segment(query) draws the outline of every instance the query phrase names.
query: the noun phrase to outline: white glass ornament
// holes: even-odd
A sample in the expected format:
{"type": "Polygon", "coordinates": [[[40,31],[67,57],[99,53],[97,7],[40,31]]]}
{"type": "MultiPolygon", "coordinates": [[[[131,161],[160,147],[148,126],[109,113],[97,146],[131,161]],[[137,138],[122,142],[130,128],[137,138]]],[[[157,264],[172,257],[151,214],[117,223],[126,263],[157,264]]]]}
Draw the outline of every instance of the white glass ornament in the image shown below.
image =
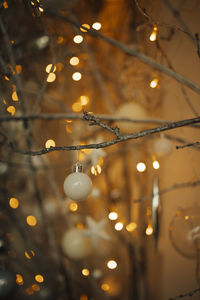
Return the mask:
{"type": "Polygon", "coordinates": [[[75,228],[72,228],[65,232],[62,239],[61,245],[64,253],[70,258],[75,260],[79,260],[84,259],[90,255],[91,255],[93,250],[91,240],[87,237],[84,234],[84,230],[79,229],[75,228]]]}
{"type": "MultiPolygon", "coordinates": [[[[118,109],[115,114],[115,117],[122,118],[139,119],[144,120],[147,118],[147,114],[144,108],[138,104],[136,103],[124,103],[126,104],[122,104],[118,109]]],[[[145,128],[147,124],[143,123],[123,122],[119,122],[118,125],[121,131],[124,132],[132,132],[139,131],[145,128]]]]}
{"type": "Polygon", "coordinates": [[[169,234],[172,244],[176,250],[177,252],[186,257],[191,258],[197,258],[197,254],[199,253],[200,249],[200,208],[198,207],[191,207],[186,209],[178,211],[172,221],[169,228],[169,234]]]}
{"type": "Polygon", "coordinates": [[[90,178],[87,174],[80,172],[82,171],[82,167],[80,165],[76,165],[75,168],[75,172],[74,172],[67,176],[67,177],[64,182],[64,191],[67,196],[71,199],[76,201],[80,201],[83,200],[88,197],[92,190],[92,182],[90,178]]]}
{"type": "Polygon", "coordinates": [[[172,144],[170,140],[168,139],[163,135],[162,136],[154,141],[153,146],[153,152],[156,156],[161,157],[171,154],[172,150],[172,144]]]}

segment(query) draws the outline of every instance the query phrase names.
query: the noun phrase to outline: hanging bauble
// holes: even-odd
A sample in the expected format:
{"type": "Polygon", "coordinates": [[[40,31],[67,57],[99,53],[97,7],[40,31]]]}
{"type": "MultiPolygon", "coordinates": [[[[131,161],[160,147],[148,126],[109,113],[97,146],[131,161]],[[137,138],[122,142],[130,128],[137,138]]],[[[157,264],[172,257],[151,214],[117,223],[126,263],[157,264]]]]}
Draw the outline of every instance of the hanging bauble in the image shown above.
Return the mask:
{"type": "Polygon", "coordinates": [[[200,208],[198,207],[191,207],[186,209],[178,211],[172,221],[169,228],[169,235],[172,243],[177,252],[186,257],[191,258],[196,258],[197,254],[200,250],[200,208]]]}
{"type": "Polygon", "coordinates": [[[93,248],[92,249],[92,244],[90,239],[84,235],[84,230],[73,228],[65,232],[63,236],[61,244],[62,246],[63,252],[70,258],[75,260],[79,260],[84,259],[89,256],[92,252],[93,248]]]}
{"type": "Polygon", "coordinates": [[[173,150],[171,141],[168,139],[163,135],[161,135],[161,137],[157,139],[153,142],[153,154],[157,155],[155,156],[161,157],[171,154],[172,150],[173,150]]]}
{"type": "Polygon", "coordinates": [[[67,176],[67,177],[64,182],[64,191],[67,196],[71,199],[76,201],[80,201],[85,199],[91,193],[92,189],[92,182],[90,178],[87,174],[83,173],[82,172],[82,166],[78,165],[76,165],[74,171],[76,172],[74,172],[67,176]]]}
{"type": "Polygon", "coordinates": [[[0,270],[0,298],[2,298],[8,296],[13,290],[15,286],[15,277],[10,271],[6,270],[0,270]]]}
{"type": "MultiPolygon", "coordinates": [[[[139,120],[143,120],[147,119],[147,114],[144,108],[143,107],[136,103],[130,102],[132,103],[126,103],[121,105],[118,109],[115,114],[115,117],[122,118],[135,119],[139,120]]],[[[117,124],[120,129],[121,132],[134,132],[142,130],[146,127],[146,124],[144,123],[123,122],[122,122],[121,122],[117,124]]]]}

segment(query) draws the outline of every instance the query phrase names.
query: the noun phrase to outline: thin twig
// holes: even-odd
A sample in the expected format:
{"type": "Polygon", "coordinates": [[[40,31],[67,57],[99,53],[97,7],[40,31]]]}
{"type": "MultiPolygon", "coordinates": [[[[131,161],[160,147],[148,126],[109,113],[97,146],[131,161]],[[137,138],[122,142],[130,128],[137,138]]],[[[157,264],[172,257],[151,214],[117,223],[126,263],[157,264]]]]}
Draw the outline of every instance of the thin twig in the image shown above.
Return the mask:
{"type": "Polygon", "coordinates": [[[146,64],[147,64],[173,78],[177,81],[183,84],[191,89],[197,93],[200,93],[200,86],[199,86],[191,81],[184,77],[180,74],[163,65],[160,64],[150,57],[149,57],[134,49],[116,40],[106,36],[103,34],[95,30],[91,29],[89,29],[85,27],[79,23],[73,20],[69,17],[67,17],[61,14],[57,11],[46,10],[45,13],[50,16],[52,16],[71,24],[79,28],[85,29],[88,34],[95,37],[100,38],[105,41],[112,45],[121,50],[125,53],[132,56],[136,57],[141,61],[146,64]]]}
{"type": "Polygon", "coordinates": [[[182,149],[187,147],[196,146],[200,145],[200,142],[197,141],[197,142],[185,144],[186,145],[176,146],[176,149],[182,149]]]}
{"type": "Polygon", "coordinates": [[[184,294],[181,294],[173,298],[169,298],[169,300],[174,300],[186,297],[192,297],[195,293],[200,292],[200,288],[198,288],[194,290],[184,294]]]}
{"type": "MultiPolygon", "coordinates": [[[[200,185],[200,180],[196,180],[198,181],[193,181],[177,184],[175,184],[171,186],[161,190],[156,194],[161,195],[167,193],[174,190],[179,189],[191,187],[195,187],[200,185]]],[[[153,195],[157,195],[155,194],[149,194],[149,195],[133,200],[134,203],[139,203],[147,200],[152,198],[153,195]]]]}

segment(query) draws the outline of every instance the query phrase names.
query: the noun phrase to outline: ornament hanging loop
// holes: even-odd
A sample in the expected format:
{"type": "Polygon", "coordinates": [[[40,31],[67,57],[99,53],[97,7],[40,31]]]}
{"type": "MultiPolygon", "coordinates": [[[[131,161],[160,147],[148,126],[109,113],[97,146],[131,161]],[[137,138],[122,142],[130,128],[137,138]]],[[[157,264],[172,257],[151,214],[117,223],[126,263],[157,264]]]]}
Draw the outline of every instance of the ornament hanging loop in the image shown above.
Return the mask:
{"type": "Polygon", "coordinates": [[[77,161],[73,168],[73,171],[76,172],[83,172],[83,167],[80,163],[80,162],[77,161]]]}

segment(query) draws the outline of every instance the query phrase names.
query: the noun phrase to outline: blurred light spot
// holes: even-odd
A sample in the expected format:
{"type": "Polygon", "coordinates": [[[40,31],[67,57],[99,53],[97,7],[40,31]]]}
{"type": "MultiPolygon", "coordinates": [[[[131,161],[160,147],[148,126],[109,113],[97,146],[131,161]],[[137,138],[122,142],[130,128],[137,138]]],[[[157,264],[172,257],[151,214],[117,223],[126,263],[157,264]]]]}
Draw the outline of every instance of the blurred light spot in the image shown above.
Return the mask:
{"type": "Polygon", "coordinates": [[[82,74],[79,72],[75,72],[74,74],[73,72],[72,78],[73,80],[78,81],[82,78],[82,74]]]}
{"type": "Polygon", "coordinates": [[[19,204],[19,201],[15,198],[10,198],[9,203],[10,207],[14,209],[18,208],[19,204]]]}
{"type": "Polygon", "coordinates": [[[139,162],[136,166],[136,167],[139,173],[140,172],[144,172],[146,170],[146,166],[143,162],[139,162]]]}
{"type": "Polygon", "coordinates": [[[3,5],[6,10],[8,8],[8,4],[7,1],[4,1],[3,5]]]}
{"type": "Polygon", "coordinates": [[[37,284],[33,284],[32,287],[33,291],[39,291],[40,290],[40,286],[37,284]]]}
{"type": "Polygon", "coordinates": [[[78,204],[76,202],[72,202],[71,204],[70,202],[69,209],[70,211],[74,212],[78,210],[78,204]]]}
{"type": "Polygon", "coordinates": [[[108,218],[111,220],[116,220],[118,218],[118,214],[115,212],[110,212],[108,218]]]}
{"type": "Polygon", "coordinates": [[[35,256],[35,252],[32,250],[30,250],[28,254],[28,251],[25,251],[25,255],[27,259],[31,259],[32,257],[30,256],[35,256]]]}
{"type": "Polygon", "coordinates": [[[80,300],[88,300],[88,299],[87,295],[84,294],[80,296],[80,300]]]}
{"type": "Polygon", "coordinates": [[[149,38],[151,42],[152,40],[152,42],[155,41],[156,41],[157,37],[157,28],[158,30],[157,26],[154,26],[152,33],[151,33],[149,38]]]}
{"type": "Polygon", "coordinates": [[[130,222],[132,223],[127,224],[126,229],[128,232],[132,232],[133,231],[137,228],[137,224],[134,222],[130,222]]]}
{"type": "Polygon", "coordinates": [[[152,88],[156,88],[158,86],[158,82],[159,82],[158,78],[154,78],[150,83],[150,87],[152,88]]]}
{"type": "Polygon", "coordinates": [[[18,101],[18,96],[15,90],[12,94],[12,100],[14,101],[18,101]]]}
{"type": "Polygon", "coordinates": [[[61,44],[65,41],[64,40],[63,36],[59,36],[57,39],[57,44],[61,44]]]}
{"type": "Polygon", "coordinates": [[[115,225],[115,230],[120,231],[123,229],[123,223],[121,222],[117,222],[115,225]]]}
{"type": "Polygon", "coordinates": [[[26,288],[25,291],[28,295],[33,295],[34,293],[35,292],[31,289],[33,288],[26,288]]]}
{"type": "Polygon", "coordinates": [[[47,36],[43,36],[36,39],[36,44],[39,49],[42,49],[46,47],[49,41],[49,37],[47,36]]]}
{"type": "Polygon", "coordinates": [[[81,105],[84,106],[88,104],[90,99],[89,98],[88,96],[83,95],[82,94],[79,98],[81,105]]]}
{"type": "Polygon", "coordinates": [[[16,65],[16,70],[18,74],[20,74],[22,70],[22,66],[20,65],[16,65]]]}
{"type": "Polygon", "coordinates": [[[75,112],[80,112],[82,109],[82,105],[78,102],[74,102],[72,106],[72,110],[75,112]]]}
{"type": "Polygon", "coordinates": [[[55,73],[49,73],[48,77],[47,77],[46,81],[52,83],[50,82],[54,82],[56,80],[56,76],[55,73]]]}
{"type": "Polygon", "coordinates": [[[82,42],[83,41],[83,37],[80,35],[76,35],[75,37],[74,35],[73,41],[78,44],[82,42]]]}
{"type": "Polygon", "coordinates": [[[82,28],[81,26],[80,29],[82,32],[86,32],[88,31],[86,30],[91,28],[90,27],[90,25],[88,24],[82,24],[82,26],[84,26],[86,28],[87,28],[87,29],[82,28]]]}
{"type": "Polygon", "coordinates": [[[110,288],[109,284],[105,283],[104,282],[101,286],[101,289],[104,291],[108,291],[110,288]]]}
{"type": "Polygon", "coordinates": [[[27,216],[26,221],[29,226],[35,226],[37,223],[37,219],[33,216],[29,215],[31,216],[27,216]]]}
{"type": "Polygon", "coordinates": [[[54,65],[53,67],[53,64],[49,64],[45,67],[47,68],[45,69],[47,73],[54,72],[56,71],[56,66],[54,65]]]}
{"type": "Polygon", "coordinates": [[[74,66],[78,65],[80,60],[79,59],[78,57],[74,56],[75,57],[71,57],[69,61],[69,63],[73,66],[74,66]]]}
{"type": "Polygon", "coordinates": [[[35,280],[39,283],[43,283],[44,282],[44,278],[41,274],[37,274],[36,276],[35,274],[35,280]]]}
{"type": "Polygon", "coordinates": [[[145,233],[146,231],[146,235],[148,235],[148,236],[152,234],[153,233],[153,229],[151,225],[147,225],[149,226],[147,227],[145,233]]]}
{"type": "Polygon", "coordinates": [[[117,262],[113,260],[109,260],[107,263],[107,267],[110,269],[115,269],[117,266],[117,262]]]}
{"type": "Polygon", "coordinates": [[[85,268],[83,269],[82,270],[82,274],[85,276],[89,276],[90,272],[89,269],[85,268]]]}
{"type": "Polygon", "coordinates": [[[155,160],[155,162],[154,160],[152,164],[154,169],[159,169],[160,167],[160,166],[159,162],[155,160]]]}
{"type": "Polygon", "coordinates": [[[100,30],[101,28],[101,23],[97,22],[95,22],[94,24],[93,22],[92,28],[96,30],[100,30]]]}
{"type": "Polygon", "coordinates": [[[19,285],[23,285],[24,282],[23,279],[22,275],[18,274],[16,274],[16,283],[19,285]]]}
{"type": "Polygon", "coordinates": [[[6,110],[12,115],[16,114],[15,113],[15,107],[13,106],[8,106],[6,110]]]}
{"type": "Polygon", "coordinates": [[[76,224],[76,228],[79,229],[83,229],[84,227],[83,223],[79,222],[77,223],[76,224]]]}
{"type": "Polygon", "coordinates": [[[45,146],[46,148],[55,147],[55,145],[56,145],[54,140],[50,139],[45,142],[45,146]]]}

